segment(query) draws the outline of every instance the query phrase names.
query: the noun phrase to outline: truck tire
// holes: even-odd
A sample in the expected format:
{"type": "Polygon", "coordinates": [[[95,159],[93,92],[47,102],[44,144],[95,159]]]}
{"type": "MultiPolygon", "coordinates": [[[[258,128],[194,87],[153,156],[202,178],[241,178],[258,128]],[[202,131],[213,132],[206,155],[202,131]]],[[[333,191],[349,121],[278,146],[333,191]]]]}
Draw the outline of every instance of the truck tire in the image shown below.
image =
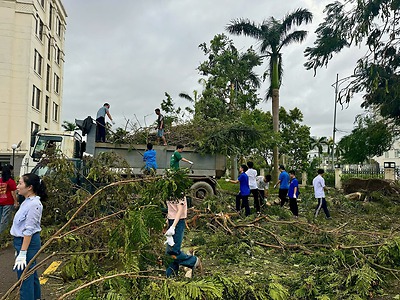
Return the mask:
{"type": "Polygon", "coordinates": [[[212,196],[214,195],[214,191],[212,187],[209,183],[202,181],[197,181],[199,182],[195,182],[191,187],[192,195],[197,198],[203,199],[207,197],[212,196]]]}

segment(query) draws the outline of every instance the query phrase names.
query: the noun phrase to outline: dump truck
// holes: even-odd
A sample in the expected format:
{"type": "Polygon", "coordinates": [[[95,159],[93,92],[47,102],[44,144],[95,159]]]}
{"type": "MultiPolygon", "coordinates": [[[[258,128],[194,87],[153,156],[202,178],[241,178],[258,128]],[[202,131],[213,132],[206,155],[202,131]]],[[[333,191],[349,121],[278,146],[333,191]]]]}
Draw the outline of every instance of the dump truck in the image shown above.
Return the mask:
{"type": "MultiPolygon", "coordinates": [[[[36,138],[36,142],[31,153],[35,155],[36,160],[40,153],[44,153],[47,147],[53,143],[57,143],[58,147],[64,154],[68,152],[67,158],[71,158],[76,166],[80,159],[84,155],[91,155],[95,157],[104,152],[113,152],[127,161],[130,166],[130,171],[132,175],[143,176],[143,170],[145,163],[143,160],[143,153],[147,149],[145,144],[130,145],[95,142],[96,130],[95,122],[88,118],[84,120],[74,120],[78,126],[86,136],[86,141],[79,140],[80,135],[73,135],[75,143],[68,143],[72,149],[66,149],[61,146],[67,144],[64,140],[71,139],[71,134],[60,133],[58,136],[54,131],[51,135],[45,137],[43,133],[36,138]],[[85,124],[85,129],[82,125],[85,124]]],[[[192,195],[197,198],[204,198],[216,194],[217,179],[221,178],[225,174],[226,166],[226,156],[218,154],[201,154],[194,149],[187,147],[181,155],[194,163],[190,168],[189,178],[194,182],[191,188],[192,195]]],[[[163,174],[169,167],[170,158],[176,149],[174,146],[154,146],[153,148],[157,154],[156,159],[158,167],[157,174],[163,174]]],[[[42,167],[37,166],[35,173],[42,174],[48,172],[42,167]]],[[[184,167],[185,162],[181,162],[181,167],[184,167]]]]}

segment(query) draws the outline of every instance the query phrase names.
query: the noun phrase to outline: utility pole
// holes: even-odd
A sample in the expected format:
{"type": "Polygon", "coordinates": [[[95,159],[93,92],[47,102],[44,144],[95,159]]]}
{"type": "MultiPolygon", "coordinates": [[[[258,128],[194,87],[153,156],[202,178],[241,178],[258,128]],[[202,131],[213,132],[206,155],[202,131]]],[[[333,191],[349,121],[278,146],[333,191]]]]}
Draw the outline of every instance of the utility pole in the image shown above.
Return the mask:
{"type": "Polygon", "coordinates": [[[335,85],[335,91],[334,110],[333,129],[333,133],[332,140],[333,138],[332,151],[332,167],[333,171],[335,169],[335,165],[334,161],[335,157],[335,144],[336,126],[336,119],[337,109],[338,91],[339,77],[338,73],[337,73],[335,85]]]}

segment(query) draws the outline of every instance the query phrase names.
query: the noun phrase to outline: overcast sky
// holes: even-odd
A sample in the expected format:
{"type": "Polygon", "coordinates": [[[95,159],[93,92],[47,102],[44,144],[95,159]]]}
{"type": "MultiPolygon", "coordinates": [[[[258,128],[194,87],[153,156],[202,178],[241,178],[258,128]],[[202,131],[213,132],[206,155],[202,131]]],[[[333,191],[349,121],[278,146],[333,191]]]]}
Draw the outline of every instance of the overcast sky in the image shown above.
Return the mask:
{"type": "MultiPolygon", "coordinates": [[[[304,124],[311,126],[311,135],[332,137],[334,102],[335,93],[332,85],[336,79],[336,73],[341,78],[351,75],[356,61],[361,52],[356,49],[349,49],[334,58],[326,68],[319,70],[316,77],[302,66],[305,61],[303,50],[315,41],[314,31],[323,18],[323,8],[332,1],[320,0],[293,0],[289,1],[267,0],[151,0],[143,1],[121,0],[116,1],[102,0],[62,0],[68,15],[66,36],[63,105],[62,120],[72,121],[76,118],[83,119],[89,115],[95,118],[97,110],[107,101],[111,104],[110,112],[118,126],[124,126],[127,120],[139,120],[141,126],[155,122],[154,108],[159,107],[165,92],[169,93],[177,106],[187,107],[188,102],[177,97],[180,92],[192,94],[193,90],[201,91],[201,87],[198,83],[199,75],[197,68],[206,58],[197,46],[204,42],[208,43],[216,34],[225,33],[225,27],[232,19],[247,18],[259,23],[272,16],[278,19],[298,8],[307,8],[314,14],[313,24],[301,27],[309,32],[307,40],[301,44],[293,44],[283,49],[284,76],[280,94],[280,105],[288,110],[297,107],[304,113],[304,124]]],[[[337,118],[338,138],[352,131],[355,116],[363,112],[360,107],[360,96],[352,101],[349,108],[342,109],[338,104],[337,118]]],[[[231,36],[238,49],[244,50],[257,43],[253,38],[231,36]]],[[[271,101],[261,103],[260,108],[271,111],[271,101]]],[[[262,98],[268,85],[264,84],[259,93],[262,98]]],[[[260,75],[267,66],[265,62],[259,71],[260,75]]]]}

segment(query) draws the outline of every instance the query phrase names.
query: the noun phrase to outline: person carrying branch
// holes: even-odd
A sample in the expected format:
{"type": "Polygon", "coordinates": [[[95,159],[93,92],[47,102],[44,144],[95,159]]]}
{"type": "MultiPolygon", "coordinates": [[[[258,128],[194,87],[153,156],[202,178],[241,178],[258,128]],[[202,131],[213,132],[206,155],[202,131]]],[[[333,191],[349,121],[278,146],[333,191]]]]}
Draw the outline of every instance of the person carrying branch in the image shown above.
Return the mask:
{"type": "Polygon", "coordinates": [[[240,213],[241,209],[245,207],[245,215],[248,216],[250,215],[250,210],[249,201],[248,199],[250,194],[249,179],[246,173],[248,169],[247,165],[244,164],[240,166],[239,171],[240,173],[237,180],[226,179],[227,182],[235,183],[235,184],[239,183],[240,185],[240,190],[238,194],[236,196],[236,211],[240,213]]]}
{"type": "Polygon", "coordinates": [[[192,165],[193,163],[192,161],[185,159],[187,158],[182,157],[181,153],[183,152],[184,146],[180,144],[179,143],[176,147],[176,151],[172,154],[170,161],[170,168],[174,170],[179,170],[179,164],[180,160],[181,160],[188,163],[192,165]]]}

